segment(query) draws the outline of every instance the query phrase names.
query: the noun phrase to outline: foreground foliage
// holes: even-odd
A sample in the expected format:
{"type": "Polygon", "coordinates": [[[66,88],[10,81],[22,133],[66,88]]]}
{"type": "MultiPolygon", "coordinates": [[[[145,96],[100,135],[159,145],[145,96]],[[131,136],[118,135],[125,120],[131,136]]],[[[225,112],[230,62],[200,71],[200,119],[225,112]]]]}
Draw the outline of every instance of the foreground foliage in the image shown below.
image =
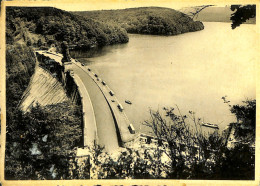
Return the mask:
{"type": "Polygon", "coordinates": [[[231,113],[235,115],[237,120],[237,123],[232,127],[235,127],[235,137],[241,140],[245,143],[253,144],[255,143],[256,123],[256,100],[254,99],[247,99],[244,101],[242,101],[242,104],[231,105],[226,96],[222,97],[222,98],[224,102],[225,103],[229,106],[231,113]]]}
{"type": "MultiPolygon", "coordinates": [[[[217,131],[208,135],[203,134],[201,129],[200,120],[195,118],[195,113],[190,110],[189,115],[182,115],[177,106],[177,110],[173,108],[169,109],[165,109],[166,117],[164,117],[158,112],[151,112],[151,120],[146,122],[145,124],[150,127],[157,138],[165,141],[163,148],[166,153],[170,160],[168,178],[179,179],[242,179],[254,179],[255,157],[254,148],[251,147],[252,143],[239,143],[233,148],[227,148],[226,144],[227,136],[218,133],[217,131]]],[[[237,113],[238,108],[243,108],[249,112],[251,121],[255,121],[255,107],[250,104],[242,107],[234,104],[231,109],[231,113],[237,113]]],[[[254,136],[255,131],[251,130],[249,135],[254,136]]],[[[247,117],[239,114],[239,119],[247,117]]],[[[241,135],[240,139],[244,137],[241,135]]]]}
{"type": "Polygon", "coordinates": [[[75,151],[74,147],[80,144],[81,131],[77,120],[73,116],[78,116],[79,112],[66,104],[52,106],[44,109],[40,107],[34,108],[31,113],[15,115],[21,122],[12,125],[8,128],[7,143],[8,148],[6,154],[6,178],[11,179],[88,179],[92,178],[99,179],[209,179],[254,180],[255,157],[254,150],[247,144],[239,144],[232,148],[227,148],[226,143],[226,136],[217,132],[206,135],[201,131],[200,120],[195,118],[195,113],[190,111],[188,115],[182,115],[178,109],[170,108],[171,109],[164,108],[164,112],[155,111],[151,111],[151,119],[146,121],[144,124],[150,126],[159,143],[155,146],[143,144],[122,149],[118,154],[112,156],[105,152],[104,148],[97,145],[88,148],[89,156],[86,158],[75,158],[75,151]],[[34,144],[37,144],[37,150],[32,151],[34,144]],[[66,113],[60,114],[61,110],[65,110],[68,108],[66,113]],[[46,141],[45,137],[48,136],[46,141]]]}
{"type": "Polygon", "coordinates": [[[82,144],[81,139],[82,133],[80,117],[81,117],[80,109],[76,106],[70,106],[73,104],[68,102],[49,106],[43,108],[39,106],[32,108],[31,112],[25,113],[25,114],[18,110],[13,113],[13,118],[8,120],[6,139],[6,159],[5,173],[6,179],[50,179],[67,177],[68,173],[69,160],[73,155],[73,148],[82,144]]]}
{"type": "Polygon", "coordinates": [[[256,16],[256,5],[231,5],[231,10],[235,12],[231,15],[230,21],[231,20],[232,22],[232,26],[231,24],[232,29],[234,29],[244,23],[251,18],[255,18],[256,16]]]}
{"type": "MultiPolygon", "coordinates": [[[[89,148],[89,152],[93,155],[90,159],[84,160],[77,170],[82,170],[73,173],[73,177],[80,179],[86,179],[90,178],[101,179],[198,179],[221,180],[253,180],[255,167],[255,150],[251,145],[254,141],[250,143],[239,143],[233,148],[227,148],[227,135],[216,132],[209,134],[202,133],[201,123],[200,119],[196,119],[194,112],[190,111],[188,115],[182,115],[178,108],[164,108],[164,112],[155,111],[151,111],[151,119],[146,121],[145,125],[151,127],[152,131],[159,143],[155,146],[149,145],[132,146],[131,148],[126,148],[120,152],[118,156],[112,157],[103,151],[103,148],[97,145],[89,148]]],[[[231,105],[231,112],[236,114],[237,118],[245,120],[245,118],[255,121],[255,100],[246,100],[244,105],[231,105]],[[249,115],[239,114],[241,108],[248,111],[249,115]]],[[[254,130],[251,130],[248,135],[254,136],[254,130]]],[[[241,140],[244,136],[239,136],[241,140]]]]}

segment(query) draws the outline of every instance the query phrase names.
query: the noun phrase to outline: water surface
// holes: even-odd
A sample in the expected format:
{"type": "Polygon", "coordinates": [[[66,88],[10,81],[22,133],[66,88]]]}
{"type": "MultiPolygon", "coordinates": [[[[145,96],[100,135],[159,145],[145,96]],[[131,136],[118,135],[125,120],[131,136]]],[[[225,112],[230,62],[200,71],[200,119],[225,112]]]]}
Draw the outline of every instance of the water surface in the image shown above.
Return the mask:
{"type": "Polygon", "coordinates": [[[202,118],[206,122],[219,124],[221,130],[230,122],[235,121],[234,116],[230,113],[229,108],[220,97],[227,95],[232,104],[240,103],[247,98],[255,98],[256,94],[255,77],[255,67],[257,47],[255,32],[256,25],[243,25],[232,31],[230,23],[204,23],[205,29],[201,31],[168,37],[162,36],[138,35],[130,34],[129,39],[129,43],[120,45],[108,46],[94,53],[91,57],[79,59],[88,63],[107,83],[115,93],[125,109],[127,115],[137,130],[145,130],[140,124],[145,120],[149,119],[149,108],[155,110],[178,105],[183,114],[187,114],[189,110],[196,112],[196,116],[202,118]],[[130,105],[125,103],[126,98],[134,104],[130,105]]]}

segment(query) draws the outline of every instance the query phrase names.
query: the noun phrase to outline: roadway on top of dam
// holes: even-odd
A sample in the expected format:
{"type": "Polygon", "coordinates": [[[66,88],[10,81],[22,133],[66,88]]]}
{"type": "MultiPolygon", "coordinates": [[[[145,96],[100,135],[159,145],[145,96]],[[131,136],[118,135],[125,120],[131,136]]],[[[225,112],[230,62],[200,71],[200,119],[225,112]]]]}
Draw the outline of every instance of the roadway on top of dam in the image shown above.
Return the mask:
{"type": "Polygon", "coordinates": [[[78,75],[82,81],[87,90],[93,106],[96,121],[97,125],[97,129],[99,144],[100,144],[105,147],[108,151],[112,151],[118,148],[119,147],[114,120],[108,104],[104,96],[100,90],[99,89],[99,88],[89,75],[81,68],[76,65],[77,64],[72,64],[71,70],[72,68],[74,72],[74,73],[78,75]]]}
{"type": "MultiPolygon", "coordinates": [[[[130,133],[128,127],[130,122],[124,112],[119,111],[117,107],[119,103],[115,96],[111,96],[109,93],[110,89],[107,85],[102,84],[100,77],[95,77],[93,70],[89,71],[87,66],[82,66],[81,63],[77,62],[72,58],[72,64],[68,65],[65,65],[65,70],[73,70],[74,74],[78,76],[81,80],[85,87],[87,91],[88,95],[81,95],[84,96],[89,96],[93,107],[94,115],[96,121],[96,125],[92,128],[88,128],[85,130],[92,130],[96,127],[98,138],[98,142],[100,145],[105,147],[107,151],[111,153],[119,149],[119,141],[127,142],[133,139],[135,135],[130,133]]],[[[61,64],[62,55],[49,52],[39,52],[61,64]]],[[[91,117],[90,113],[85,113],[86,117],[91,117]]]]}

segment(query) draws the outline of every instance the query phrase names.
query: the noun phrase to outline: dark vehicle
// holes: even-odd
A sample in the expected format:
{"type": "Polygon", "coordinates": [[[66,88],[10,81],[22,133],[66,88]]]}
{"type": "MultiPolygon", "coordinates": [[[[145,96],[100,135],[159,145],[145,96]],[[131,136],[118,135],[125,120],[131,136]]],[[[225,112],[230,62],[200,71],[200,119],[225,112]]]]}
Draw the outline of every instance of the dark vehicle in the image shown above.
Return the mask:
{"type": "Polygon", "coordinates": [[[91,71],[90,67],[89,69],[88,67],[88,71],[91,71]]]}
{"type": "Polygon", "coordinates": [[[81,64],[82,66],[86,66],[82,63],[81,64]]]}
{"type": "Polygon", "coordinates": [[[98,75],[96,74],[93,75],[96,77],[98,77],[98,75]]]}
{"type": "Polygon", "coordinates": [[[106,84],[103,80],[102,83],[103,85],[107,85],[106,84]]]}
{"type": "Polygon", "coordinates": [[[135,134],[135,130],[132,124],[131,123],[128,127],[129,130],[131,134],[135,134]]]}
{"type": "Polygon", "coordinates": [[[123,110],[123,108],[121,104],[118,104],[117,106],[120,111],[122,112],[123,110]]]}
{"type": "Polygon", "coordinates": [[[114,94],[114,93],[111,89],[111,91],[109,91],[109,93],[112,97],[114,94]]]}
{"type": "Polygon", "coordinates": [[[132,102],[128,100],[125,100],[125,103],[130,104],[132,104],[132,102]]]}

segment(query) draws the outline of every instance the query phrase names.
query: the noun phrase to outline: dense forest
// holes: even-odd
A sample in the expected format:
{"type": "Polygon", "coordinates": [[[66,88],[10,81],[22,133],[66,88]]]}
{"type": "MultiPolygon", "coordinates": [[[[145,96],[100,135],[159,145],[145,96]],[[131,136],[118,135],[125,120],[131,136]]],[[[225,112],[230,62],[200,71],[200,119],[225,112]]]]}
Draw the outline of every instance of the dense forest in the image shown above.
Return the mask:
{"type": "Polygon", "coordinates": [[[48,7],[35,7],[31,8],[27,7],[7,7],[6,14],[7,19],[6,22],[7,31],[6,32],[7,44],[10,44],[14,42],[19,42],[20,39],[24,39],[27,45],[37,46],[41,45],[46,42],[48,44],[54,43],[58,44],[63,41],[67,41],[70,45],[72,44],[82,48],[89,48],[97,46],[101,46],[118,43],[124,43],[128,42],[128,38],[127,34],[125,30],[115,25],[111,25],[105,24],[86,18],[76,15],[70,13],[59,9],[48,7]]]}
{"type": "Polygon", "coordinates": [[[142,7],[140,8],[132,8],[120,10],[108,10],[92,11],[72,12],[75,14],[81,15],[87,18],[91,18],[100,22],[107,23],[111,25],[120,25],[120,27],[125,29],[129,33],[143,34],[164,35],[175,35],[183,33],[190,32],[198,31],[204,29],[204,27],[202,23],[198,21],[194,21],[189,17],[187,15],[173,9],[168,8],[152,7],[142,7]]]}

